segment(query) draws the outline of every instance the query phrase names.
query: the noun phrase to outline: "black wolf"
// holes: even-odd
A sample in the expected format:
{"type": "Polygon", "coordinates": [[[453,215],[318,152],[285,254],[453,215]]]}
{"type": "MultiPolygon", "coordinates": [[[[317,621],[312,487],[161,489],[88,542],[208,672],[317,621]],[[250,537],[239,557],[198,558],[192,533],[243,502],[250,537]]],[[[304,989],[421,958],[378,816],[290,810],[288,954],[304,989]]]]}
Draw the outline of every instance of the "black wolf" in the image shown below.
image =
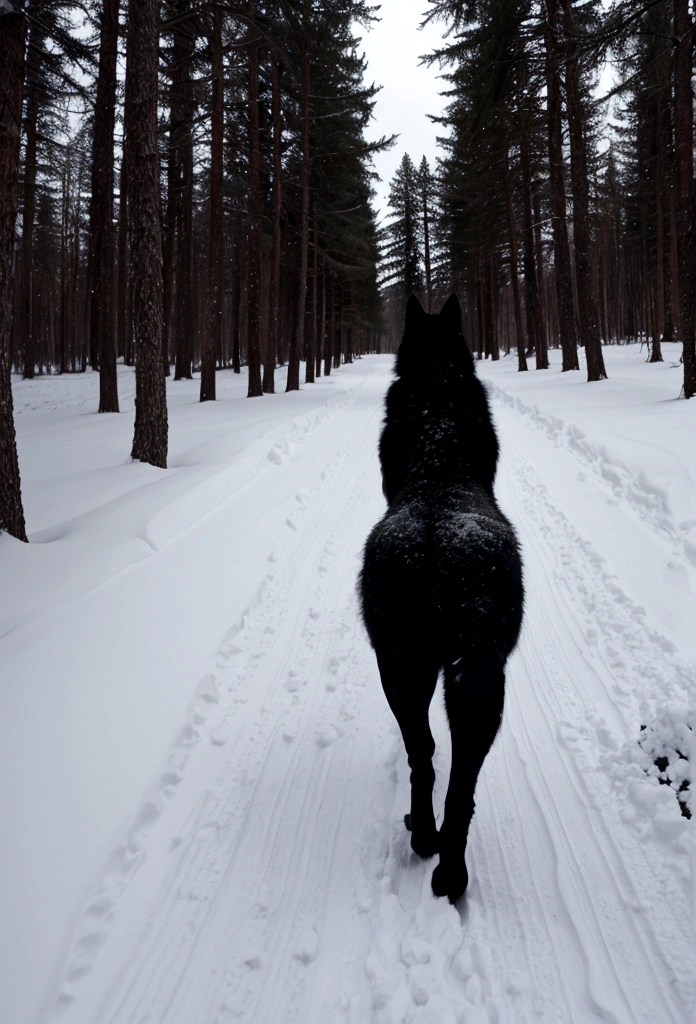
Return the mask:
{"type": "Polygon", "coordinates": [[[452,294],[438,315],[428,315],[414,296],[407,303],[405,333],[396,357],[396,379],[387,393],[385,418],[379,449],[387,511],[366,540],[360,582],[363,619],[376,654],[385,695],[401,729],[411,771],[411,812],[405,819],[414,852],[425,858],[441,854],[431,882],[434,894],[457,900],[468,886],[465,852],[477,777],[498,730],[503,710],[505,662],[516,644],[521,627],[524,595],[519,547],[513,527],[500,510],[492,493],[499,450],[484,388],[476,376],[473,359],[463,337],[458,299],[452,294]],[[444,669],[444,692],[452,745],[452,765],[442,826],[438,835],[432,807],[434,741],[429,726],[428,711],[440,669],[444,669]]]}

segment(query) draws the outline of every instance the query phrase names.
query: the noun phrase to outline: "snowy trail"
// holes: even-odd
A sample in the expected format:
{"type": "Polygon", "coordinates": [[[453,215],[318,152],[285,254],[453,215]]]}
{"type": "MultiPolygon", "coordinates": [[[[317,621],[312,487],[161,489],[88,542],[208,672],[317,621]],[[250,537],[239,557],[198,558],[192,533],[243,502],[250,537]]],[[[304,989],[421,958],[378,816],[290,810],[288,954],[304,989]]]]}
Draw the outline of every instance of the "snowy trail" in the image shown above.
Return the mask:
{"type": "MultiPolygon", "coordinates": [[[[626,757],[645,712],[641,692],[675,689],[687,669],[670,640],[653,628],[559,501],[544,473],[547,441],[534,436],[538,456],[530,459],[532,424],[511,403],[495,403],[503,451],[496,493],[523,537],[528,615],[520,648],[510,661],[504,727],[482,771],[469,849],[471,884],[460,911],[430,895],[431,866],[412,856],[402,821],[408,802],[408,771],[402,746],[381,691],[374,658],[358,620],[355,583],[363,539],[384,508],[375,454],[388,366],[381,360],[292,455],[277,458],[286,484],[266,473],[239,494],[275,547],[263,585],[240,622],[231,626],[211,670],[199,682],[190,716],[160,780],[153,786],[77,923],[57,997],[40,1016],[41,1024],[278,1024],[287,1022],[373,1024],[689,1024],[694,1018],[694,907],[682,898],[689,850],[681,870],[666,854],[686,826],[666,788],[648,787],[626,757]],[[649,820],[657,842],[643,843],[643,820],[649,820]],[[296,475],[309,484],[292,494],[286,483],[296,475]]],[[[449,761],[447,730],[439,690],[431,712],[436,743],[436,800],[441,808],[449,761]]],[[[611,510],[624,530],[635,529],[623,506],[611,510]]]]}

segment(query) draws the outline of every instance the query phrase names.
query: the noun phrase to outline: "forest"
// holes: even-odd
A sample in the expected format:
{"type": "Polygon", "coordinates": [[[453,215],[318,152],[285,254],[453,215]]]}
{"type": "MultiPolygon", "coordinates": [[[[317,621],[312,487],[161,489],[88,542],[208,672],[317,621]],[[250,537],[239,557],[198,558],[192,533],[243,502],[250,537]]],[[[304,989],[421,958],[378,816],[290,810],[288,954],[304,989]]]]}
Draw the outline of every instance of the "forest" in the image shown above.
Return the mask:
{"type": "Polygon", "coordinates": [[[76,0],[0,0],[0,1024],[693,1024],[696,1020],[696,411],[693,86],[695,0],[76,0]],[[500,557],[516,536],[523,561],[524,615],[518,643],[505,665],[500,640],[519,619],[519,591],[500,557]],[[366,554],[395,584],[378,604],[372,642],[362,613],[366,554]],[[447,843],[468,821],[465,892],[441,885],[447,843]],[[428,845],[413,844],[413,771],[432,805],[428,845]],[[458,563],[476,598],[451,596],[458,563]],[[385,529],[391,555],[375,557],[371,539],[385,529]]]}
{"type": "Polygon", "coordinates": [[[91,0],[82,6],[63,0],[6,0],[0,13],[2,134],[0,138],[1,247],[0,529],[25,540],[12,412],[11,375],[99,371],[99,412],[118,412],[117,361],[136,366],[138,395],[132,458],[167,466],[166,376],[179,380],[200,372],[200,400],[214,400],[216,370],[248,368],[248,396],[273,393],[275,367],[288,364],[287,391],[309,382],[363,353],[394,350],[400,335],[404,297],[416,292],[429,310],[454,290],[462,298],[470,342],[483,357],[516,349],[519,369],[548,367],[548,347],[562,347],[564,370],[579,369],[578,348],[584,349],[589,382],[607,377],[601,346],[634,338],[648,342],[651,361],[660,361],[662,340],[683,342],[683,395],[696,395],[692,74],[695,31],[687,0],[602,3],[565,0],[429,0],[423,19],[442,24],[443,46],[422,56],[441,70],[445,106],[437,115],[442,155],[434,167],[405,153],[389,195],[390,216],[380,224],[374,208],[374,155],[397,141],[389,133],[370,143],[365,136],[380,84],[373,84],[359,42],[380,10],[365,0],[292,0],[222,3],[199,0],[91,0]]]}
{"type": "Polygon", "coordinates": [[[548,368],[548,348],[562,346],[564,370],[578,369],[578,345],[585,350],[589,382],[606,377],[601,345],[641,338],[649,344],[651,361],[662,361],[661,340],[684,342],[684,395],[695,395],[693,240],[693,24],[686,1],[602,4],[598,2],[489,0],[480,4],[433,0],[426,18],[444,23],[443,47],[425,58],[443,68],[445,111],[435,119],[442,127],[443,156],[434,170],[406,154],[391,185],[390,205],[393,216],[385,231],[382,277],[396,330],[404,293],[418,292],[429,309],[454,290],[466,301],[470,338],[478,353],[497,360],[500,350],[517,349],[520,371],[534,355],[536,369],[548,368]]]}

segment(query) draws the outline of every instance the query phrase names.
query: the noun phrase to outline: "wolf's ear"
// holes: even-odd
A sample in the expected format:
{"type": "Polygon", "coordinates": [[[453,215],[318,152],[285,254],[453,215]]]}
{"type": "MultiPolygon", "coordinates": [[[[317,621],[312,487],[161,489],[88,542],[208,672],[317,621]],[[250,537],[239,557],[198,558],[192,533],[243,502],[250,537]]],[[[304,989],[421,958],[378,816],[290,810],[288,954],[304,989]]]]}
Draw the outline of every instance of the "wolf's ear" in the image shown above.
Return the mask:
{"type": "Polygon", "coordinates": [[[427,315],[416,296],[411,295],[408,300],[406,308],[405,325],[405,335],[418,331],[421,327],[427,315]]]}
{"type": "Polygon", "coordinates": [[[447,300],[440,311],[439,316],[448,331],[458,336],[462,334],[462,317],[460,305],[457,296],[453,293],[447,300]]]}

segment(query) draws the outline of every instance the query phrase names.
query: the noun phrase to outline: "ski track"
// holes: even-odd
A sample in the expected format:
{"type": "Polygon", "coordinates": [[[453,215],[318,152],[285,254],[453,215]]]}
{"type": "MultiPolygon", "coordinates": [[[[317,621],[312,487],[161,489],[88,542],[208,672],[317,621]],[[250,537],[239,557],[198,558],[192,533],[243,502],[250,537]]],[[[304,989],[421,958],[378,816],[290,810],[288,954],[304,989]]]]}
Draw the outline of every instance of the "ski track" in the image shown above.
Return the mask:
{"type": "MultiPolygon", "coordinates": [[[[669,641],[650,628],[597,554],[558,507],[542,480],[513,444],[514,433],[529,419],[510,401],[497,407],[503,451],[497,494],[523,537],[528,613],[519,650],[510,661],[504,727],[482,771],[468,854],[471,884],[459,910],[430,895],[431,866],[412,855],[402,819],[408,804],[408,769],[401,741],[382,695],[373,655],[359,621],[355,585],[363,539],[383,509],[375,456],[385,378],[376,372],[322,418],[353,417],[351,439],[325,464],[318,487],[299,491],[267,516],[262,525],[283,538],[261,589],[240,622],[229,629],[212,670],[199,683],[190,716],[168,763],[77,922],[59,994],[40,1020],[68,1024],[276,1024],[346,1021],[350,1024],[689,1024],[694,1005],[691,907],[679,897],[685,881],[664,868],[662,849],[681,842],[688,826],[673,799],[630,760],[647,707],[636,692],[678,694],[688,670],[669,641]]],[[[436,806],[442,807],[449,763],[447,730],[439,687],[431,713],[436,741],[436,806]]],[[[281,461],[312,449],[309,431],[295,453],[284,452],[281,461]]]]}

